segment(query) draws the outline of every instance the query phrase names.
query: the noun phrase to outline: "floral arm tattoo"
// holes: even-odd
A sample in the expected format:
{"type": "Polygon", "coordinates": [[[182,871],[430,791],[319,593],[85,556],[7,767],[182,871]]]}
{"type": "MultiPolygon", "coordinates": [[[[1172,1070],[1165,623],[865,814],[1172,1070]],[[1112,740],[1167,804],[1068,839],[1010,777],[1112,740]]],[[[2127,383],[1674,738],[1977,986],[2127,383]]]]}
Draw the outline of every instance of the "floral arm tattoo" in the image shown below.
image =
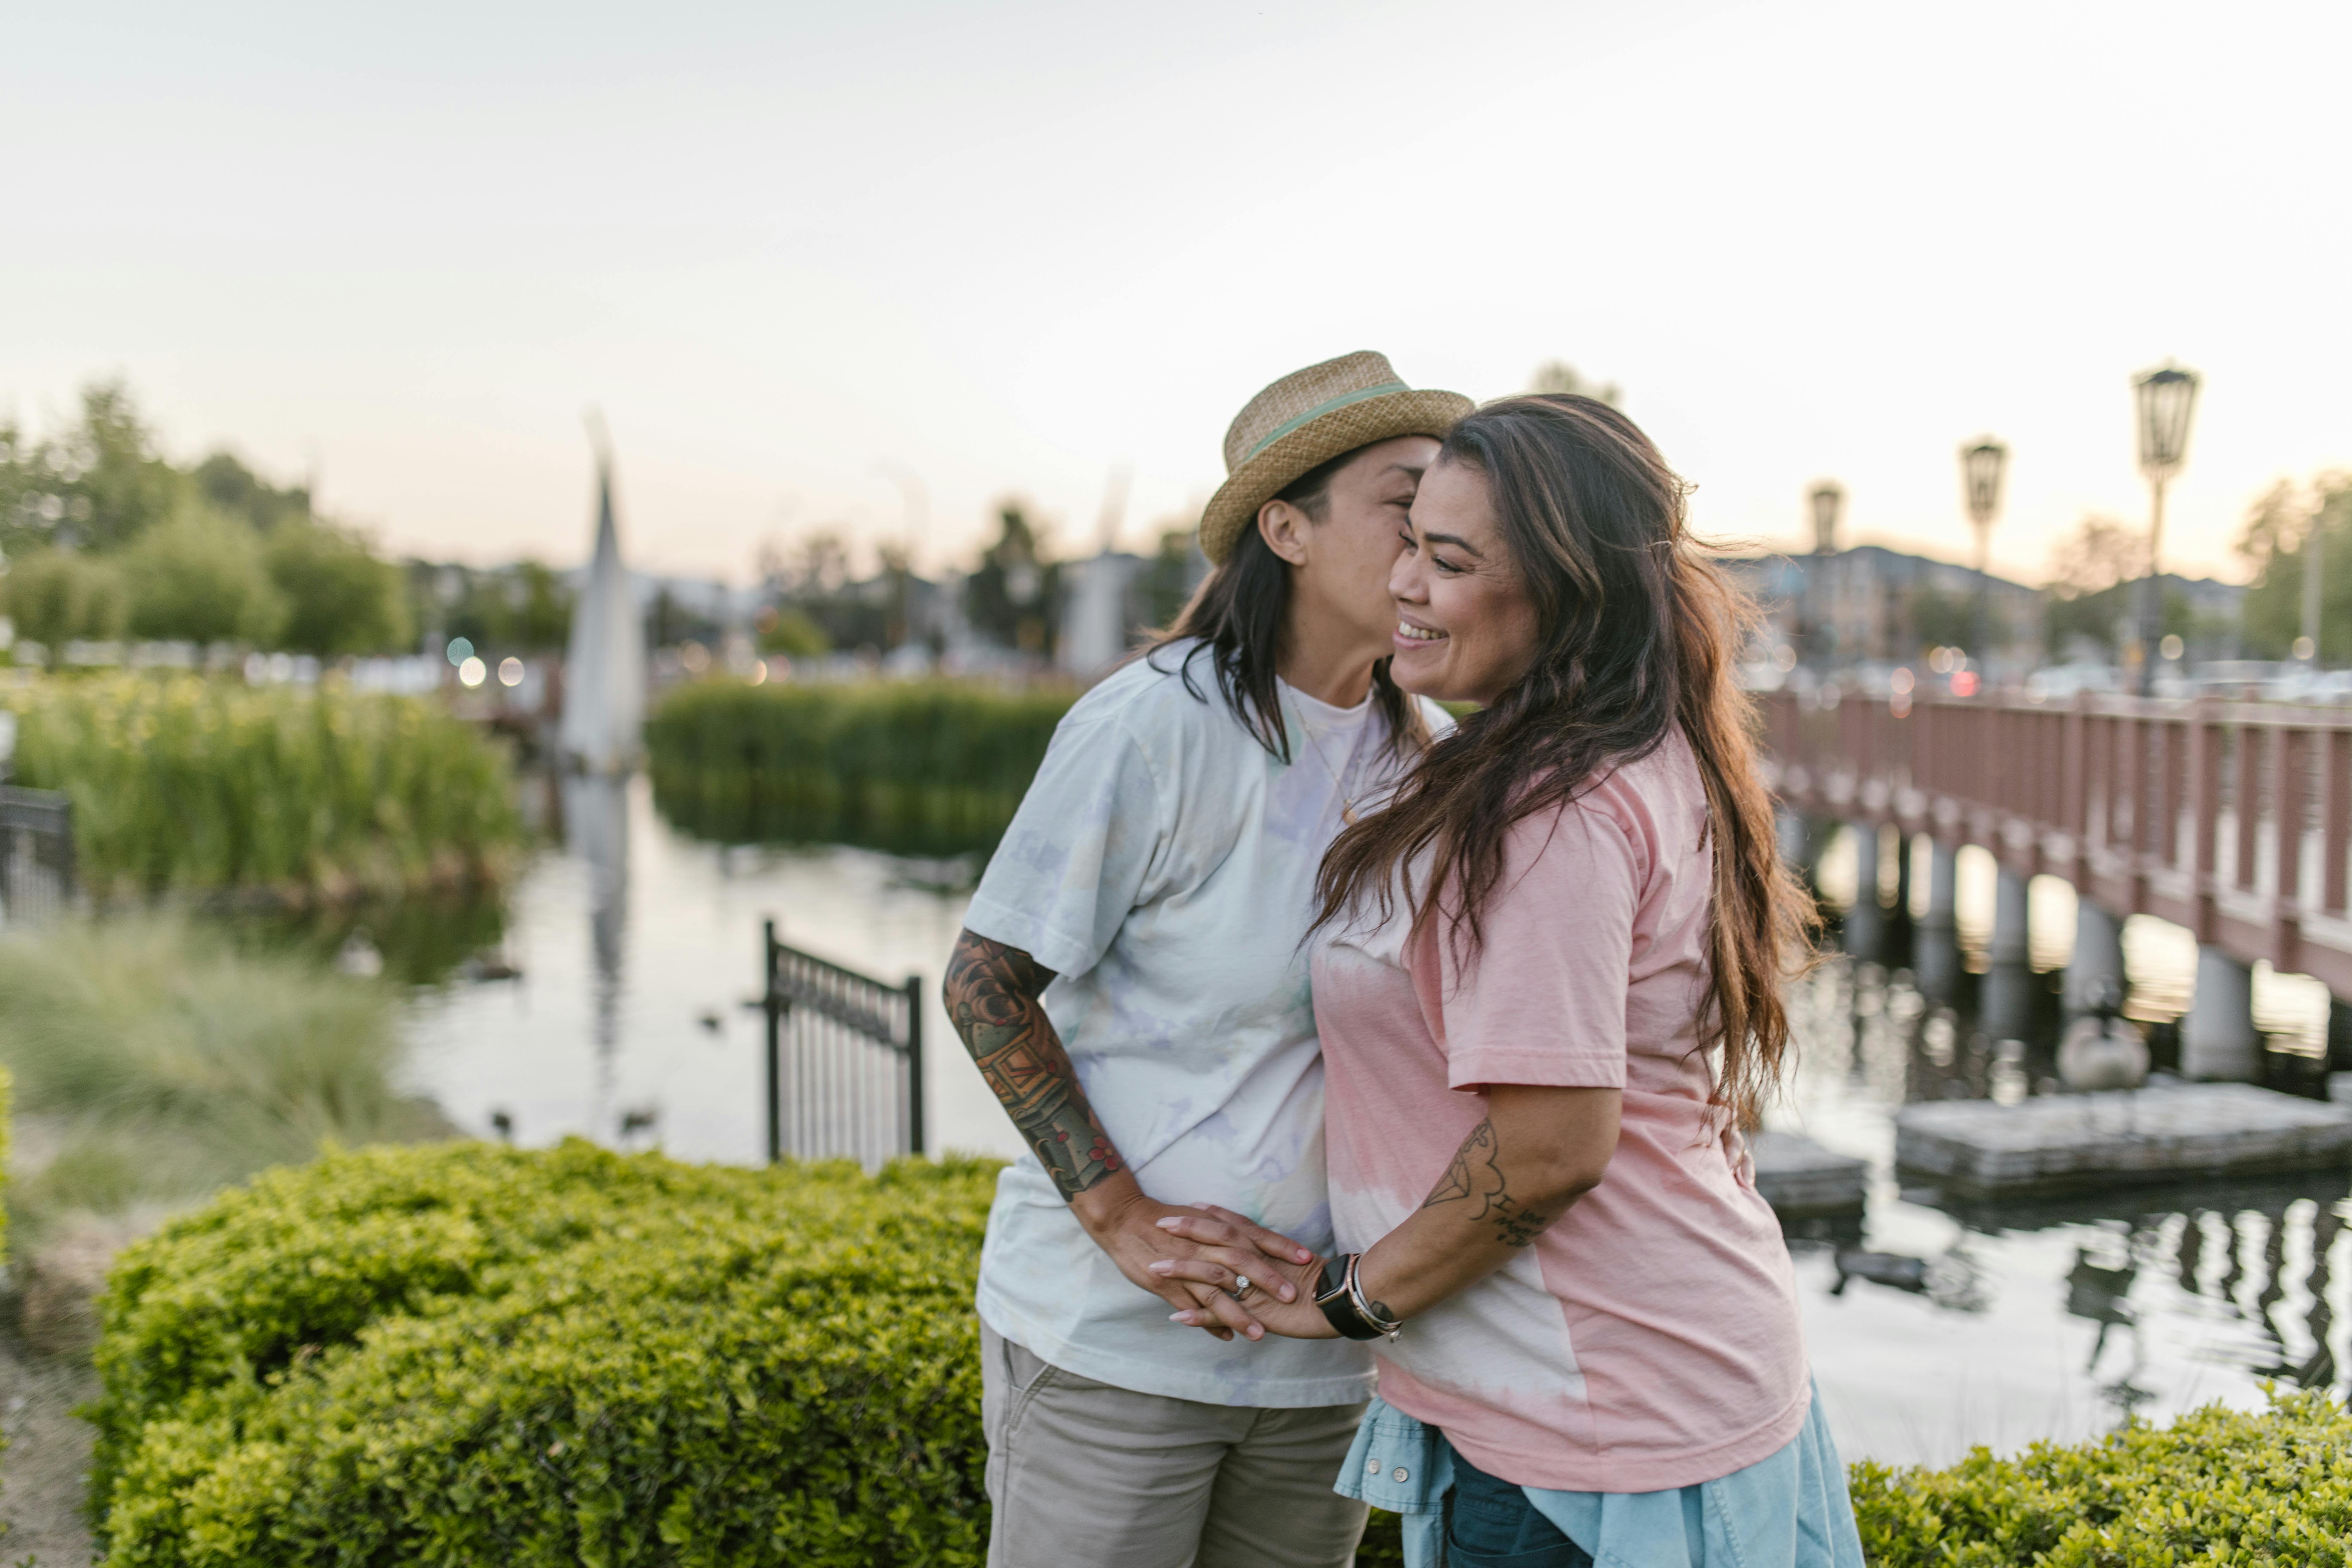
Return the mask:
{"type": "Polygon", "coordinates": [[[1421,1206],[1427,1208],[1452,1202],[1469,1202],[1475,1205],[1470,1219],[1490,1223],[1499,1239],[1515,1249],[1528,1247],[1556,1217],[1525,1207],[1507,1192],[1507,1181],[1500,1164],[1498,1139],[1490,1119],[1482,1120],[1465,1138],[1444,1173],[1421,1206]]]}
{"type": "Polygon", "coordinates": [[[944,976],[943,997],[951,1023],[992,1089],[1067,1201],[1125,1167],[1093,1111],[1065,1047],[1042,1005],[1042,992],[1055,976],[1025,952],[966,932],[960,936],[944,976]]]}

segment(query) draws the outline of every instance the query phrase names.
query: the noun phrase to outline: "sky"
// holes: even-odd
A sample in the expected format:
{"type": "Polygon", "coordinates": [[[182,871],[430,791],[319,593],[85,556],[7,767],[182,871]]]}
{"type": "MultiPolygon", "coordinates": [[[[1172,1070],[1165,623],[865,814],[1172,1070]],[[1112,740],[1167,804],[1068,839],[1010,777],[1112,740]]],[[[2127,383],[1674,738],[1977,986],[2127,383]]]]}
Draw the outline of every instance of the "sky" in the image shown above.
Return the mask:
{"type": "Polygon", "coordinates": [[[1265,382],[1316,359],[1375,347],[1412,384],[1500,396],[1555,357],[1609,382],[1695,489],[1695,524],[1722,543],[1798,543],[1811,483],[1831,476],[1850,492],[1846,536],[1968,560],[1956,449],[1988,432],[2013,449],[1994,567],[2033,581],[2086,513],[2147,518],[2131,437],[2130,374],[2172,357],[2206,377],[2187,464],[2168,500],[2167,564],[2241,577],[2231,546],[2251,502],[2277,480],[2352,465],[2352,133],[2341,82],[2352,11],[2340,4],[1581,4],[800,5],[126,5],[88,0],[0,14],[7,199],[0,207],[0,413],[50,428],[93,376],[124,376],[177,457],[227,446],[402,552],[479,562],[585,555],[592,481],[583,410],[600,407],[616,445],[625,547],[641,567],[747,580],[759,553],[834,527],[864,550],[898,542],[931,569],[967,561],[988,536],[996,497],[1027,497],[1067,552],[1095,549],[1114,474],[1131,475],[1118,539],[1142,547],[1214,489],[1225,424],[1265,382]]]}

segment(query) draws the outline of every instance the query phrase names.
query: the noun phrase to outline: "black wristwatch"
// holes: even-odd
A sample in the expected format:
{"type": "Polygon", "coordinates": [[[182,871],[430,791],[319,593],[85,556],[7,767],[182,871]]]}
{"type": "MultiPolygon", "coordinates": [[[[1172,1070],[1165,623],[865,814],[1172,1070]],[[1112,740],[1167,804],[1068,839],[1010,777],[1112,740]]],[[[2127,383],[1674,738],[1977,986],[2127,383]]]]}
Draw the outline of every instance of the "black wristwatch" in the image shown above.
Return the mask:
{"type": "Polygon", "coordinates": [[[1357,1342],[1392,1336],[1402,1325],[1397,1322],[1383,1322],[1373,1317],[1366,1309],[1356,1277],[1360,1254],[1349,1254],[1326,1261],[1314,1299],[1328,1322],[1341,1337],[1357,1342]]]}

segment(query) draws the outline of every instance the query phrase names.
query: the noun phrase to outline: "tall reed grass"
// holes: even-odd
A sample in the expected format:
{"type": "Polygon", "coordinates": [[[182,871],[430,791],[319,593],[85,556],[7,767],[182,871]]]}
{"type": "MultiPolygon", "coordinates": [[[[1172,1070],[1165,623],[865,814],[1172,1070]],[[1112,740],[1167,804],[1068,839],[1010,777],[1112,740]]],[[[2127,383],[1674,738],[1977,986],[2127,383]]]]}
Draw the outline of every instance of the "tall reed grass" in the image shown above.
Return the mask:
{"type": "Polygon", "coordinates": [[[426,700],[358,693],[338,689],[257,688],[186,674],[115,674],[37,680],[4,696],[18,717],[16,764],[19,783],[66,792],[74,801],[78,853],[85,885],[103,892],[260,888],[312,899],[496,879],[522,835],[508,757],[496,742],[426,700]]]}
{"type": "Polygon", "coordinates": [[[908,854],[950,855],[992,849],[1008,824],[1074,694],[1063,689],[1014,690],[954,681],[751,685],[717,679],[676,689],[662,701],[646,727],[646,744],[656,803],[670,819],[692,833],[730,841],[845,842],[908,854]]]}
{"type": "Polygon", "coordinates": [[[0,941],[0,1061],[14,1078],[16,1111],[38,1121],[54,1155],[11,1191],[11,1205],[36,1222],[69,1212],[116,1213],[138,1205],[195,1198],[269,1165],[311,1159],[325,1143],[353,1145],[446,1135],[450,1128],[435,1109],[398,1086],[397,995],[388,984],[352,977],[304,954],[246,948],[174,915],[142,913],[0,941]]]}

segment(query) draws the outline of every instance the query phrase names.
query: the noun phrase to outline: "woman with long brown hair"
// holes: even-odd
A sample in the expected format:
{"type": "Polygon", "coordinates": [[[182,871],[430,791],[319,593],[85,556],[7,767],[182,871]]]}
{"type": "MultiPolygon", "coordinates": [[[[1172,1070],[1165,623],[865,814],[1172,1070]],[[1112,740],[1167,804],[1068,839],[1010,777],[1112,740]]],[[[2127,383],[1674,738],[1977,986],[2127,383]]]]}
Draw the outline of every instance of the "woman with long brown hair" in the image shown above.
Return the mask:
{"type": "MultiPolygon", "coordinates": [[[[1197,1258],[1160,1271],[1240,1289],[1248,1310],[1277,1333],[1375,1340],[1381,1386],[1341,1489],[1415,1516],[1412,1556],[1462,1568],[1615,1563],[1860,1564],[1845,1484],[1808,1374],[1790,1260],[1774,1214],[1756,1191],[1741,1133],[1780,1079],[1790,1037],[1781,986],[1808,952],[1806,904],[1782,866],[1733,662],[1745,605],[1686,535],[1683,485],[1643,434],[1614,408],[1585,397],[1507,398],[1460,421],[1417,492],[1390,586],[1399,612],[1391,674],[1403,689],[1480,709],[1433,747],[1386,805],[1338,837],[1322,864],[1311,975],[1323,1050],[1336,1257],[1300,1266],[1289,1304],[1197,1258]]],[[[1218,1215],[1182,1223],[1203,1242],[1227,1234],[1218,1215]]]]}

